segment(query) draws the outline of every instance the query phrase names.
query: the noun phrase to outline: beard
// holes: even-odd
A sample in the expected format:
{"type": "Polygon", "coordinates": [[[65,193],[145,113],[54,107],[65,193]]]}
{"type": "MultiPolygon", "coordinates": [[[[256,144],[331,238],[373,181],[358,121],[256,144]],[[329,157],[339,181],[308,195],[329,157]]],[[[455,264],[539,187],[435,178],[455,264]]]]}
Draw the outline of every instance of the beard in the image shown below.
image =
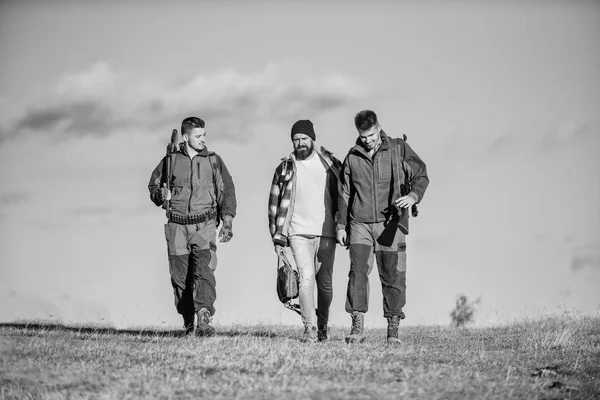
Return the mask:
{"type": "Polygon", "coordinates": [[[308,146],[300,146],[296,148],[294,152],[297,159],[301,160],[305,160],[306,159],[313,153],[314,149],[314,145],[312,143],[308,146]]]}

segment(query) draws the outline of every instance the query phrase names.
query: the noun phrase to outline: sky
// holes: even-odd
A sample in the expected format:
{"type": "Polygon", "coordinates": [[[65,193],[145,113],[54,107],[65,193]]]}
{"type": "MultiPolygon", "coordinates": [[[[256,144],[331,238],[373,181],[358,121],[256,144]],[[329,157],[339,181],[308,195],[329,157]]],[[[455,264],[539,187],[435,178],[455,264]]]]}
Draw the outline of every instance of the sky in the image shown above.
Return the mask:
{"type": "MultiPolygon", "coordinates": [[[[239,324],[301,324],[299,317],[279,304],[275,288],[276,258],[268,231],[267,204],[272,175],[281,158],[292,152],[289,129],[298,119],[310,119],[315,127],[317,142],[343,160],[357,136],[352,117],[363,108],[375,110],[386,133],[394,138],[406,134],[412,147],[427,164],[430,184],[407,238],[408,269],[405,325],[447,325],[458,294],[479,301],[475,324],[488,325],[558,313],[598,314],[600,305],[600,3],[596,1],[562,1],[323,2],[139,1],[6,1],[0,2],[0,321],[32,319],[129,327],[176,327],[182,324],[173,304],[164,234],[165,212],[150,201],[147,186],[151,172],[164,155],[171,131],[190,115],[207,121],[207,147],[222,156],[236,184],[238,207],[232,242],[218,246],[216,326],[239,324]]],[[[350,319],[344,308],[349,262],[347,249],[337,246],[330,324],[349,327],[350,319]]],[[[370,277],[371,295],[366,327],[385,327],[379,278],[374,270],[370,277]]]]}

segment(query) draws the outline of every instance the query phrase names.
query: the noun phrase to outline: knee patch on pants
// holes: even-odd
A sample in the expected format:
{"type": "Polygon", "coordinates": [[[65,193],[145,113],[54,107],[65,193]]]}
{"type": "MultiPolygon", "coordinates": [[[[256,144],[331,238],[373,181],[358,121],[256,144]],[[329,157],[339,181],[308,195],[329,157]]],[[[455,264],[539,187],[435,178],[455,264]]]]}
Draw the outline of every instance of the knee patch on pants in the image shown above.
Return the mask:
{"type": "Polygon", "coordinates": [[[358,243],[350,244],[350,272],[358,272],[368,274],[371,266],[370,263],[370,258],[373,253],[373,247],[366,244],[358,243]]]}

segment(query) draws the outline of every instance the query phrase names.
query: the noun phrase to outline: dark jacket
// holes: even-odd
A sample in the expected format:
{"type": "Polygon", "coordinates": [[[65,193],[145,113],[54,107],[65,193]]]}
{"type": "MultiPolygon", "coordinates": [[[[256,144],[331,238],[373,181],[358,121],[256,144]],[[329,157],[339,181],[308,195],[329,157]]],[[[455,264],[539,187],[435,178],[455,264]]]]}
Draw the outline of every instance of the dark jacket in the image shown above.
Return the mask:
{"type": "MultiPolygon", "coordinates": [[[[191,159],[188,154],[185,146],[182,142],[179,150],[172,155],[172,162],[170,184],[172,195],[170,202],[171,212],[185,216],[201,214],[214,208],[219,208],[221,220],[226,214],[235,217],[237,202],[236,204],[235,188],[231,177],[221,157],[205,148],[191,159]]],[[[151,200],[159,207],[163,204],[160,197],[160,189],[166,181],[166,156],[161,161],[152,173],[148,186],[151,200]]]]}
{"type": "Polygon", "coordinates": [[[342,191],[338,201],[338,212],[336,218],[337,230],[344,229],[349,220],[367,223],[387,221],[394,200],[402,196],[393,181],[392,166],[392,145],[397,147],[399,156],[402,161],[400,165],[405,174],[400,174],[400,184],[404,186],[407,182],[412,189],[407,194],[415,198],[417,203],[421,201],[429,183],[425,164],[406,142],[401,139],[392,139],[381,130],[382,144],[371,159],[358,139],[355,146],[350,149],[344,161],[341,177],[342,191]]]}

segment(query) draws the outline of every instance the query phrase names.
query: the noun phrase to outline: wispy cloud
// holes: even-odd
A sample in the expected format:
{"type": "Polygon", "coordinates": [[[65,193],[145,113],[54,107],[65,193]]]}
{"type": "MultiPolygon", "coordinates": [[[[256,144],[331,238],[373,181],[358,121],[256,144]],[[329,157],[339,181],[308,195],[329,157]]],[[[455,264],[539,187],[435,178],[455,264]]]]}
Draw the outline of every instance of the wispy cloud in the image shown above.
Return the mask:
{"type": "Polygon", "coordinates": [[[229,139],[244,140],[252,136],[252,129],[261,121],[266,123],[310,115],[316,112],[325,112],[336,109],[364,95],[367,91],[359,81],[338,73],[316,76],[305,65],[290,63],[269,64],[262,72],[246,74],[230,69],[208,74],[200,74],[189,79],[171,83],[147,82],[127,73],[116,71],[107,63],[99,63],[80,73],[64,76],[53,89],[35,103],[27,105],[9,121],[0,127],[0,143],[22,133],[30,133],[61,138],[84,136],[107,136],[125,128],[137,127],[157,132],[166,126],[170,127],[177,126],[182,118],[193,115],[206,119],[209,133],[214,132],[213,139],[229,139]]]}
{"type": "Polygon", "coordinates": [[[0,195],[0,204],[5,206],[23,203],[29,201],[31,197],[31,194],[26,192],[16,191],[18,192],[5,192],[0,195]]]}
{"type": "Polygon", "coordinates": [[[520,150],[541,152],[572,147],[595,139],[597,144],[600,137],[600,133],[599,128],[592,123],[584,121],[579,122],[571,121],[558,122],[550,128],[540,126],[536,127],[534,126],[527,128],[521,127],[517,129],[513,127],[504,129],[504,132],[492,132],[476,140],[471,140],[470,147],[477,147],[480,140],[483,142],[483,150],[482,155],[487,156],[501,156],[520,150]]]}
{"type": "Polygon", "coordinates": [[[37,218],[33,218],[29,220],[32,226],[43,231],[51,232],[58,231],[62,231],[69,228],[69,226],[66,221],[60,221],[37,218]]]}
{"type": "Polygon", "coordinates": [[[113,210],[111,207],[105,206],[90,206],[86,207],[77,207],[70,211],[69,210],[69,215],[86,217],[87,216],[103,216],[111,214],[113,210]]]}
{"type": "Polygon", "coordinates": [[[115,204],[105,205],[94,205],[77,207],[66,212],[69,216],[82,217],[106,217],[110,216],[120,218],[136,218],[143,217],[150,213],[153,215],[155,206],[147,202],[140,202],[139,204],[119,205],[115,204]]]}
{"type": "Polygon", "coordinates": [[[543,137],[541,143],[543,149],[553,149],[562,146],[566,143],[573,142],[578,142],[593,135],[593,130],[589,124],[571,121],[559,125],[548,131],[543,137]]]}
{"type": "Polygon", "coordinates": [[[576,273],[585,268],[588,268],[596,270],[600,270],[600,247],[596,246],[588,245],[590,246],[583,246],[580,248],[576,249],[575,254],[572,256],[570,264],[571,270],[576,273]]]}

